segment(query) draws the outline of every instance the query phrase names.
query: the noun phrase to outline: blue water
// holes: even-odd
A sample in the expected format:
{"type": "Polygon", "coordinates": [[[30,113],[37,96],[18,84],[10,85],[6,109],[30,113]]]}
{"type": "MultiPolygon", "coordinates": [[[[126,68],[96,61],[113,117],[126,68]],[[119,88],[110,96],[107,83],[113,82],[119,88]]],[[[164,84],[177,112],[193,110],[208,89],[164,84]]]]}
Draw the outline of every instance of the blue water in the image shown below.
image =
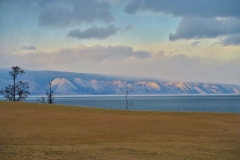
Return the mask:
{"type": "MultiPolygon", "coordinates": [[[[168,111],[181,112],[185,111],[196,112],[225,112],[240,113],[240,95],[190,95],[182,96],[131,96],[127,97],[135,104],[132,106],[128,106],[128,110],[138,110],[159,111],[168,111]]],[[[125,110],[126,108],[125,96],[81,96],[77,97],[55,97],[54,104],[58,104],[74,106],[83,106],[95,108],[103,108],[121,110],[125,110]]],[[[31,97],[26,100],[26,102],[34,102],[39,103],[36,97],[31,97]]],[[[0,98],[2,100],[4,98],[0,98]]]]}

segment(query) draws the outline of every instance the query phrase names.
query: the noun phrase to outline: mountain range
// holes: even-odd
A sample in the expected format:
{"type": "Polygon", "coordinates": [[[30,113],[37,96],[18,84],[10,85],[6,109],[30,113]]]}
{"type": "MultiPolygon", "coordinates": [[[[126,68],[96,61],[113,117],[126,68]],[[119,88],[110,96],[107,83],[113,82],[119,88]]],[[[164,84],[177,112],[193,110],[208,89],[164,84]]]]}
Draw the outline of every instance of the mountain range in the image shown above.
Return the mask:
{"type": "MultiPolygon", "coordinates": [[[[200,83],[194,83],[176,82],[163,80],[159,80],[140,78],[125,77],[104,75],[99,74],[77,73],[70,72],[50,71],[39,71],[25,70],[26,73],[18,77],[18,80],[28,81],[31,95],[35,95],[44,94],[46,90],[46,83],[50,80],[52,80],[52,83],[55,90],[55,94],[60,95],[94,95],[125,94],[126,87],[130,87],[134,89],[133,94],[240,94],[240,86],[229,84],[200,83]]],[[[10,69],[0,69],[0,89],[2,89],[9,84],[12,84],[12,80],[9,74],[10,69]]]]}

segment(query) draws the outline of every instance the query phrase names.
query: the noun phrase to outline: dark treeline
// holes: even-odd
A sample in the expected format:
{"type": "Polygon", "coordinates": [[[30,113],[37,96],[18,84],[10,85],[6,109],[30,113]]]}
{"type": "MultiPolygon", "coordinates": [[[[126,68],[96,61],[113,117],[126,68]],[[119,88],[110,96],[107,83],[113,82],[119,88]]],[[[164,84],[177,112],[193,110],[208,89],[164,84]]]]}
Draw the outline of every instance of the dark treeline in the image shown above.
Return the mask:
{"type": "MultiPolygon", "coordinates": [[[[9,72],[9,76],[11,76],[12,80],[12,84],[10,84],[7,86],[2,90],[0,90],[0,94],[1,94],[5,97],[7,101],[12,101],[21,102],[25,100],[30,94],[28,82],[21,81],[17,81],[18,76],[21,76],[26,72],[18,66],[13,66],[9,72]]],[[[54,91],[52,83],[52,81],[48,81],[50,82],[46,83],[46,91],[45,93],[47,97],[47,103],[52,104],[53,104],[54,99],[53,94],[54,96],[54,91]]],[[[42,103],[44,103],[45,99],[45,97],[38,98],[38,100],[42,103]]]]}

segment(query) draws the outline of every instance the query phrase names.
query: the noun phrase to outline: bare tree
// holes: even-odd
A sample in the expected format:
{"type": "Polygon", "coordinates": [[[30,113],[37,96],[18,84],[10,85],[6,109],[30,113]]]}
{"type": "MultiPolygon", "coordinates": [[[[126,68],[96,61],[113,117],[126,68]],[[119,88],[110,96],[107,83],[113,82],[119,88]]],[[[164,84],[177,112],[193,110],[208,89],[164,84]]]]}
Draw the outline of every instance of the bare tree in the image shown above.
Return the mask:
{"type": "Polygon", "coordinates": [[[128,110],[128,106],[132,106],[135,104],[130,100],[128,98],[128,96],[129,92],[134,92],[134,89],[130,87],[127,86],[126,91],[125,89],[126,97],[126,110],[128,110]]]}
{"type": "Polygon", "coordinates": [[[28,89],[29,89],[28,83],[26,82],[19,81],[17,84],[16,92],[18,96],[16,100],[19,101],[24,101],[25,99],[26,98],[27,98],[30,93],[28,89]]]}
{"type": "MultiPolygon", "coordinates": [[[[54,99],[53,95],[54,97],[54,88],[52,82],[52,80],[49,80],[48,83],[44,83],[46,84],[46,92],[45,93],[47,97],[46,97],[48,105],[49,104],[53,104],[54,99]]],[[[37,99],[40,103],[44,103],[45,99],[45,97],[39,97],[41,98],[37,98],[37,99]]]]}
{"type": "Polygon", "coordinates": [[[53,94],[54,96],[54,91],[53,87],[52,80],[49,80],[47,84],[45,85],[47,85],[47,89],[45,93],[47,96],[47,101],[49,104],[53,104],[54,99],[53,94]]]}
{"type": "Polygon", "coordinates": [[[45,99],[45,97],[39,97],[41,98],[37,98],[37,99],[40,103],[44,103],[45,99]]]}
{"type": "Polygon", "coordinates": [[[2,93],[7,100],[10,101],[24,101],[26,97],[27,98],[30,93],[29,91],[29,87],[27,82],[20,81],[16,82],[18,75],[21,75],[25,73],[21,68],[17,66],[14,66],[10,68],[12,69],[9,73],[13,80],[13,85],[8,85],[2,92],[2,93]]]}

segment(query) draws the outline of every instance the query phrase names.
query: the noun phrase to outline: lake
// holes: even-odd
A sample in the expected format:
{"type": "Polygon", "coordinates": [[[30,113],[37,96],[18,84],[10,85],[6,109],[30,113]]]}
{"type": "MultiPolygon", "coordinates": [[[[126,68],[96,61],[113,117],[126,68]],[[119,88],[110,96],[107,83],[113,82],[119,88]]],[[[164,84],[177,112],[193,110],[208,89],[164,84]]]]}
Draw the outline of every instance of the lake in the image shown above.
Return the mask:
{"type": "MultiPolygon", "coordinates": [[[[161,111],[184,112],[221,112],[240,113],[240,95],[163,95],[148,95],[146,96],[128,96],[129,100],[133,101],[134,106],[128,106],[129,110],[161,111]]],[[[55,97],[54,104],[68,105],[73,106],[83,106],[95,108],[103,108],[121,110],[126,110],[126,105],[125,96],[68,96],[70,97],[55,97]]],[[[26,99],[26,102],[32,102],[39,103],[36,97],[30,97],[26,99]]],[[[4,100],[2,96],[0,99],[4,100]]]]}

